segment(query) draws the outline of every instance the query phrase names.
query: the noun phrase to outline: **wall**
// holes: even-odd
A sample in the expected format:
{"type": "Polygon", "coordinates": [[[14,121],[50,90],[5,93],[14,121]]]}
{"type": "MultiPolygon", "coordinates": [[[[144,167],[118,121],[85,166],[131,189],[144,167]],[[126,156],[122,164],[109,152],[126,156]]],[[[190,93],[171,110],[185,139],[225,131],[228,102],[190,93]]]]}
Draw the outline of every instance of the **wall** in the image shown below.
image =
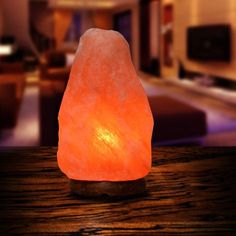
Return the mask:
{"type": "MultiPolygon", "coordinates": [[[[161,3],[161,13],[162,11],[161,18],[161,36],[160,40],[161,42],[161,58],[161,76],[164,77],[176,77],[177,75],[177,70],[176,59],[175,48],[173,50],[173,56],[174,60],[173,62],[173,66],[168,66],[164,65],[164,49],[163,45],[164,35],[164,31],[163,27],[164,21],[164,17],[163,12],[164,6],[169,4],[173,4],[174,17],[174,21],[172,27],[173,31],[173,46],[174,48],[175,46],[176,39],[175,32],[175,28],[178,27],[176,23],[176,18],[175,20],[176,14],[176,6],[181,0],[176,0],[178,1],[172,0],[162,0],[161,3]]],[[[183,10],[182,12],[183,16],[185,13],[183,10]]],[[[192,0],[188,0],[190,1],[192,0]]]]}
{"type": "Polygon", "coordinates": [[[110,12],[106,10],[96,10],[98,11],[94,11],[92,15],[92,19],[94,27],[108,30],[111,29],[112,29],[112,16],[110,12]]]}
{"type": "Polygon", "coordinates": [[[185,67],[189,70],[205,73],[212,75],[226,77],[236,80],[236,1],[234,0],[178,0],[175,5],[174,20],[175,27],[174,28],[174,43],[175,57],[181,59],[185,67]],[[203,63],[195,61],[188,60],[186,54],[186,33],[187,27],[195,25],[214,24],[219,24],[221,23],[231,24],[232,30],[232,61],[229,63],[219,63],[211,62],[203,63]]]}
{"type": "MultiPolygon", "coordinates": [[[[101,10],[81,10],[80,9],[81,19],[81,32],[84,33],[87,29],[96,27],[99,28],[108,29],[112,29],[112,19],[111,14],[109,11],[101,10]]],[[[79,10],[73,9],[59,9],[59,8],[54,10],[54,34],[57,48],[61,48],[65,47],[64,38],[69,26],[71,23],[72,17],[74,12],[79,10]]],[[[72,47],[77,47],[77,43],[76,45],[72,45],[72,47]]]]}
{"type": "Polygon", "coordinates": [[[54,35],[56,43],[56,47],[59,48],[61,48],[64,42],[64,38],[69,26],[71,23],[73,11],[69,10],[65,10],[62,9],[58,10],[54,10],[54,35]]]}
{"type": "Polygon", "coordinates": [[[29,50],[32,50],[37,55],[39,54],[38,53],[31,40],[29,32],[29,7],[28,0],[2,0],[3,4],[2,10],[3,10],[4,29],[3,33],[7,35],[11,35],[15,37],[18,45],[22,48],[29,50]]]}
{"type": "Polygon", "coordinates": [[[3,22],[3,5],[2,0],[0,0],[0,37],[3,33],[3,29],[4,31],[3,27],[4,23],[3,22]]]}
{"type": "Polygon", "coordinates": [[[41,1],[43,0],[39,1],[31,1],[30,4],[30,23],[33,24],[33,25],[37,31],[48,38],[52,39],[54,36],[54,22],[53,13],[52,9],[48,8],[48,6],[47,1],[41,1]]]}
{"type": "Polygon", "coordinates": [[[92,28],[97,28],[108,29],[106,30],[112,29],[112,15],[110,11],[106,10],[86,10],[81,12],[82,16],[82,33],[84,33],[87,29],[92,28]]]}
{"type": "Polygon", "coordinates": [[[91,10],[85,10],[81,12],[82,21],[81,25],[82,23],[82,33],[83,33],[90,28],[93,28],[94,27],[92,15],[93,15],[91,10]]]}
{"type": "Polygon", "coordinates": [[[159,58],[160,54],[159,50],[160,38],[159,31],[160,17],[159,13],[160,3],[159,1],[151,1],[150,4],[150,54],[151,58],[159,58]]]}

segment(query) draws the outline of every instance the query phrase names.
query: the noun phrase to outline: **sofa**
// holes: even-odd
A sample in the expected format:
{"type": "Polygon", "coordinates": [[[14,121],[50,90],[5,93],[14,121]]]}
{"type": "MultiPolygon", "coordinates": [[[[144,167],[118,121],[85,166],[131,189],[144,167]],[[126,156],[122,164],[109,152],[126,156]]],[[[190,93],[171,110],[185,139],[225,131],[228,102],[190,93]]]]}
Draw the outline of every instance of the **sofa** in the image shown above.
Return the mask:
{"type": "MultiPolygon", "coordinates": [[[[165,145],[183,143],[197,141],[207,133],[207,129],[206,114],[202,111],[184,103],[165,96],[151,96],[148,98],[154,119],[154,127],[152,141],[153,145],[165,145]]],[[[55,80],[47,81],[45,80],[40,82],[40,117],[41,145],[49,146],[58,144],[58,122],[57,118],[61,102],[66,85],[66,81],[60,80],[55,80]]]]}
{"type": "Polygon", "coordinates": [[[207,121],[205,112],[199,109],[182,102],[178,101],[166,96],[151,96],[147,99],[149,99],[150,106],[153,114],[154,120],[154,124],[153,135],[152,140],[153,144],[165,145],[176,144],[189,144],[198,143],[200,139],[207,134],[207,121]]]}
{"type": "Polygon", "coordinates": [[[67,66],[66,61],[66,54],[62,51],[52,50],[45,53],[42,57],[40,61],[40,84],[39,82],[40,90],[40,97],[39,101],[40,105],[40,145],[46,146],[50,146],[57,145],[58,139],[58,123],[57,118],[60,105],[67,82],[69,78],[71,67],[67,66]]]}
{"type": "Polygon", "coordinates": [[[67,80],[57,80],[53,79],[55,80],[44,80],[40,81],[40,101],[39,99],[40,107],[40,145],[45,146],[57,146],[58,142],[58,121],[57,119],[60,106],[66,85],[67,80]]]}
{"type": "Polygon", "coordinates": [[[3,73],[5,74],[0,74],[0,129],[10,129],[15,127],[17,123],[18,114],[20,106],[21,101],[23,96],[23,92],[25,83],[25,77],[23,73],[11,73],[13,74],[7,73],[3,73]]]}

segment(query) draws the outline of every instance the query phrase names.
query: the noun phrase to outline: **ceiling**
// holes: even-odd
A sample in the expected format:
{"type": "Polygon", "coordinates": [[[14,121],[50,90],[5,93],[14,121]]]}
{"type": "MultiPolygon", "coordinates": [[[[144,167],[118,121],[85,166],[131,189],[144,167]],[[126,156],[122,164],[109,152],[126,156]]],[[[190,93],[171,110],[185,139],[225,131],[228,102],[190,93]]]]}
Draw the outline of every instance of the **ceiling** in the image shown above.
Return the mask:
{"type": "Polygon", "coordinates": [[[138,2],[138,0],[49,0],[49,6],[53,8],[63,8],[82,9],[111,9],[119,7],[126,5],[134,4],[138,2]]]}

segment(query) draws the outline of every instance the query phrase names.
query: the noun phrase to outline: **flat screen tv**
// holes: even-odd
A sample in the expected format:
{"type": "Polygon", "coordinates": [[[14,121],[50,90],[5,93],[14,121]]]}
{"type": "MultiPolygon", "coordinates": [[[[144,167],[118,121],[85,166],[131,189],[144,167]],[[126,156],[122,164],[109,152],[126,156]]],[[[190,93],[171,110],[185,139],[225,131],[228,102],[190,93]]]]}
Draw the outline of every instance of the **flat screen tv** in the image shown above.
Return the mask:
{"type": "Polygon", "coordinates": [[[229,25],[221,24],[223,25],[209,25],[189,27],[187,30],[187,55],[189,59],[207,61],[218,61],[229,62],[231,59],[231,30],[229,25]]]}

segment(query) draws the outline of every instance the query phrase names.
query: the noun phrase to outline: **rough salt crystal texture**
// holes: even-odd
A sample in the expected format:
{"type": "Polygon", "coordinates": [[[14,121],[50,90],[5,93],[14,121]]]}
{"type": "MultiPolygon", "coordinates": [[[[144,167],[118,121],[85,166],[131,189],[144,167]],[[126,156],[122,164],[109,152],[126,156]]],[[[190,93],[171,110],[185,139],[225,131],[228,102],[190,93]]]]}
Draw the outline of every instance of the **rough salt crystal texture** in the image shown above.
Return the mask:
{"type": "Polygon", "coordinates": [[[132,63],[128,44],[121,34],[115,31],[96,29],[90,29],[81,37],[72,68],[69,80],[62,101],[59,114],[59,128],[58,163],[60,168],[70,179],[81,180],[106,181],[118,181],[133,180],[144,177],[150,171],[151,165],[151,140],[153,125],[153,119],[147,98],[143,88],[138,78],[132,63]]]}

